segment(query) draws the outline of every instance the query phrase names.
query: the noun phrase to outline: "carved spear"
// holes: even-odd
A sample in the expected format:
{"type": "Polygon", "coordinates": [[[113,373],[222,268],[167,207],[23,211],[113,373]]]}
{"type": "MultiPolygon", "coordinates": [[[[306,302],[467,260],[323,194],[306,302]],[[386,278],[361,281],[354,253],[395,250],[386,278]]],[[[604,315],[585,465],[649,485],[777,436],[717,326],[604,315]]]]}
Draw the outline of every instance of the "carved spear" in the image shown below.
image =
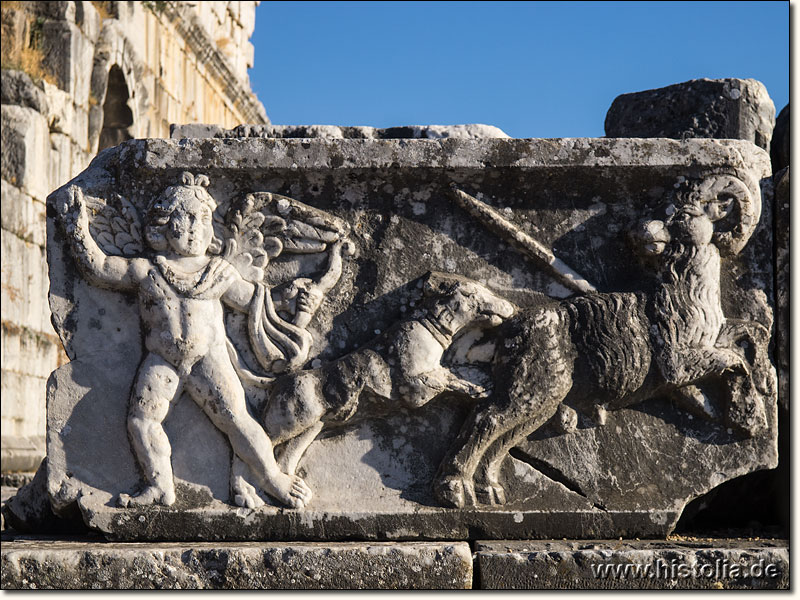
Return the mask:
{"type": "Polygon", "coordinates": [[[558,258],[547,248],[504,217],[495,209],[451,184],[451,189],[458,204],[465,210],[517,249],[525,256],[540,263],[554,276],[566,286],[575,291],[584,293],[595,292],[596,288],[589,283],[585,278],[576,272],[558,258]]]}

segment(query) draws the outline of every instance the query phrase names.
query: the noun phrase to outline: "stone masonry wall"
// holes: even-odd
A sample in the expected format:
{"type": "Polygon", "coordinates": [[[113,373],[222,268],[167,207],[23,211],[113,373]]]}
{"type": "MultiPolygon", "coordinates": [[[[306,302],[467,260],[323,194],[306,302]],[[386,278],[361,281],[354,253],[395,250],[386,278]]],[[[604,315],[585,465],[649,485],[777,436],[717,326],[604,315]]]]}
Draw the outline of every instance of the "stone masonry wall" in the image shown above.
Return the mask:
{"type": "Polygon", "coordinates": [[[45,252],[45,197],[86,168],[98,151],[130,138],[168,137],[170,123],[219,123],[231,128],[241,123],[270,123],[262,106],[250,89],[247,70],[253,61],[253,47],[248,40],[254,29],[256,2],[2,2],[2,266],[0,281],[2,308],[2,472],[34,470],[44,453],[46,379],[53,370],[68,360],[51,325],[47,296],[49,284],[45,252]]]}

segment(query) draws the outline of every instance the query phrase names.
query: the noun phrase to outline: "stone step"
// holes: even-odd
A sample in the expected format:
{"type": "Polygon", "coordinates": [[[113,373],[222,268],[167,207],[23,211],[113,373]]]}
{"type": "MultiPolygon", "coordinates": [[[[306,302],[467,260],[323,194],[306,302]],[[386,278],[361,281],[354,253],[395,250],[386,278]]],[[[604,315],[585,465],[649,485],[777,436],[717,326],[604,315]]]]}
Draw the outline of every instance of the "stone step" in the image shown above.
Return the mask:
{"type": "Polygon", "coordinates": [[[308,543],[304,544],[248,543],[225,544],[213,543],[112,543],[95,540],[71,540],[22,537],[8,540],[4,538],[2,549],[2,587],[7,590],[14,589],[471,589],[473,576],[471,551],[468,543],[308,543]]]}
{"type": "Polygon", "coordinates": [[[475,557],[479,579],[478,586],[482,589],[789,589],[789,561],[788,540],[730,539],[686,539],[653,541],[637,540],[573,541],[502,541],[477,543],[475,557]]]}
{"type": "Polygon", "coordinates": [[[19,536],[7,531],[3,536],[1,581],[3,589],[469,589],[473,587],[481,589],[789,589],[788,539],[728,539],[673,536],[668,540],[562,540],[476,542],[474,555],[467,542],[329,543],[164,543],[113,543],[94,537],[19,536]]]}

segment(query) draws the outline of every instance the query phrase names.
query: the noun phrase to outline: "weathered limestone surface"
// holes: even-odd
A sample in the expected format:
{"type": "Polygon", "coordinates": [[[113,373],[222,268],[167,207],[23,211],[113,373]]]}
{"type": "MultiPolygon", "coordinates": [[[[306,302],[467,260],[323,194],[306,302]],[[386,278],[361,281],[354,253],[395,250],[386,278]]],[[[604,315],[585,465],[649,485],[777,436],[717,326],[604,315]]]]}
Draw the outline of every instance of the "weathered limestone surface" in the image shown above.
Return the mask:
{"type": "Polygon", "coordinates": [[[46,377],[66,359],[50,323],[47,302],[44,205],[47,194],[81,172],[100,149],[131,137],[167,137],[170,123],[204,121],[231,127],[243,122],[268,123],[264,108],[250,89],[246,70],[253,62],[253,47],[247,40],[253,31],[256,2],[143,3],[44,2],[3,2],[2,7],[2,71],[0,97],[2,104],[2,232],[3,268],[0,274],[2,335],[2,471],[34,468],[44,456],[46,377]],[[20,449],[25,449],[25,463],[19,463],[20,449]]]}
{"type": "Polygon", "coordinates": [[[663,137],[681,139],[697,137],[704,138],[739,139],[747,140],[769,151],[775,119],[775,108],[764,85],[757,80],[728,78],[715,80],[703,79],[693,80],[656,89],[620,95],[613,101],[605,119],[605,129],[607,137],[643,137],[652,138],[663,137]]]}
{"type": "Polygon", "coordinates": [[[226,129],[217,125],[196,124],[172,125],[170,133],[171,139],[198,138],[315,138],[338,139],[433,139],[450,138],[463,139],[506,138],[510,137],[497,127],[481,124],[472,124],[445,126],[437,125],[415,126],[403,126],[387,128],[379,128],[359,126],[307,125],[241,125],[233,129],[226,129]]]}
{"type": "MultiPolygon", "coordinates": [[[[41,462],[41,450],[45,445],[44,435],[40,438],[33,436],[3,436],[2,441],[3,461],[4,469],[7,469],[9,473],[19,474],[34,471],[41,462]]],[[[4,384],[3,393],[8,393],[4,384]]],[[[20,390],[12,390],[18,393],[20,390]]],[[[14,380],[11,376],[7,378],[14,380]]]]}
{"type": "Polygon", "coordinates": [[[2,587],[7,590],[16,589],[338,589],[470,589],[472,585],[472,558],[468,543],[376,543],[300,544],[285,545],[258,543],[221,544],[207,543],[179,544],[175,543],[119,544],[85,541],[38,541],[21,539],[3,542],[2,565],[2,587]]]}
{"type": "Polygon", "coordinates": [[[747,142],[732,140],[567,139],[563,140],[330,140],[245,138],[131,141],[100,155],[87,171],[48,198],[48,254],[54,324],[72,362],[53,373],[48,384],[48,491],[55,511],[64,514],[79,508],[89,526],[123,540],[432,539],[660,537],[672,530],[686,502],[731,478],[777,464],[775,372],[767,352],[773,297],[771,169],[767,153],[747,142]],[[288,319],[301,331],[293,351],[258,350],[258,328],[285,327],[288,319]],[[135,376],[140,390],[174,380],[187,393],[149,405],[129,401],[135,376]],[[212,293],[212,264],[242,282],[224,312],[212,293]],[[212,350],[196,350],[183,336],[198,322],[216,329],[225,325],[212,350]],[[259,317],[256,281],[265,283],[279,317],[259,317]],[[163,431],[166,445],[134,452],[128,442],[163,431]],[[166,205],[173,211],[147,240],[135,238],[166,205]],[[216,236],[227,241],[226,268],[211,250],[210,222],[216,236]],[[197,276],[182,275],[177,249],[201,267],[197,276]],[[181,228],[179,220],[199,215],[208,223],[181,228]],[[148,379],[150,364],[160,364],[166,379],[148,379]],[[241,386],[248,414],[230,401],[241,386]],[[263,432],[278,445],[277,471],[263,432]],[[239,358],[224,358],[224,337],[231,341],[239,358]],[[252,436],[252,445],[231,451],[239,436],[252,436]],[[213,374],[244,367],[236,380],[213,374]],[[179,315],[184,329],[171,329],[171,314],[179,315]],[[216,382],[204,393],[201,377],[216,382]]]}
{"type": "Polygon", "coordinates": [[[789,548],[786,540],[756,540],[695,539],[691,541],[550,541],[532,542],[514,541],[480,542],[476,543],[476,565],[479,575],[478,587],[482,589],[629,589],[663,590],[668,589],[789,589],[789,548]]]}
{"type": "Polygon", "coordinates": [[[47,164],[50,150],[49,130],[45,117],[32,108],[3,104],[0,108],[0,117],[2,125],[2,152],[0,161],[2,178],[29,195],[42,199],[49,193],[47,178],[41,176],[42,163],[47,164]]]}
{"type": "Polygon", "coordinates": [[[4,71],[0,80],[0,99],[3,104],[8,104],[31,108],[42,114],[46,113],[48,109],[47,99],[43,90],[36,86],[28,75],[21,71],[4,71]]]}

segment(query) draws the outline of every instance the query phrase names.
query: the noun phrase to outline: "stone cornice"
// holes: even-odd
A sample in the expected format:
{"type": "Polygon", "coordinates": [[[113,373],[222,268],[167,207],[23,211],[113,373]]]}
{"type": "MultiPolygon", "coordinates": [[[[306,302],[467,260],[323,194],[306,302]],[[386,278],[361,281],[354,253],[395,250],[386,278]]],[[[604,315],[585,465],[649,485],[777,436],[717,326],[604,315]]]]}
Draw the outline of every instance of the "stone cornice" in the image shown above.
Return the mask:
{"type": "Polygon", "coordinates": [[[166,2],[164,6],[162,13],[176,28],[177,32],[183,37],[199,61],[218,79],[236,108],[242,113],[242,123],[252,123],[269,124],[269,119],[263,106],[252,91],[237,77],[227,58],[217,49],[216,44],[205,31],[193,10],[183,2],[166,2]]]}

